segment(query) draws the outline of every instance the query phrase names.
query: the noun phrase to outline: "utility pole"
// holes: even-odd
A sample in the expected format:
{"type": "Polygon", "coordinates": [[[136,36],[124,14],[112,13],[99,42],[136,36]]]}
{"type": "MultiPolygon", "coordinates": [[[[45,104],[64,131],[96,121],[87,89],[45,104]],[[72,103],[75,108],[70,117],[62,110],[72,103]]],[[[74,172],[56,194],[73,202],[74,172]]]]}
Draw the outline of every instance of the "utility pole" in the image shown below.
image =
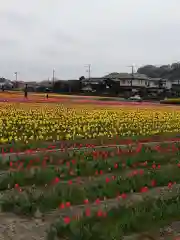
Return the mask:
{"type": "Polygon", "coordinates": [[[53,86],[54,86],[55,80],[55,69],[53,69],[53,79],[52,77],[53,82],[53,86]]]}
{"type": "Polygon", "coordinates": [[[89,69],[87,71],[88,73],[88,78],[90,82],[91,74],[91,64],[88,64],[84,66],[89,69]]]}
{"type": "Polygon", "coordinates": [[[18,72],[14,72],[14,73],[16,77],[16,81],[17,83],[17,78],[18,72]]]}

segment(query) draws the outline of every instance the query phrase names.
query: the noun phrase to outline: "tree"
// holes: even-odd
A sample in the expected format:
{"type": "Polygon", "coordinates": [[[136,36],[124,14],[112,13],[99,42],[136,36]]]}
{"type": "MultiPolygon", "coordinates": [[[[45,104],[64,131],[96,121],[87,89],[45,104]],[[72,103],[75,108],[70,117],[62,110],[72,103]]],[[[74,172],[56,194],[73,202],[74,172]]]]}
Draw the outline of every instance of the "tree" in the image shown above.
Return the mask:
{"type": "Polygon", "coordinates": [[[79,92],[80,92],[83,86],[83,80],[85,80],[85,77],[83,76],[82,75],[79,79],[79,92]]]}
{"type": "Polygon", "coordinates": [[[79,79],[79,81],[81,81],[85,80],[85,77],[83,76],[82,75],[79,79]]]}
{"type": "Polygon", "coordinates": [[[168,65],[163,65],[158,67],[153,65],[146,65],[138,69],[138,73],[147,75],[148,77],[155,78],[165,78],[170,80],[179,79],[180,79],[180,64],[178,61],[177,63],[173,63],[168,65]]]}
{"type": "Polygon", "coordinates": [[[104,80],[105,85],[108,86],[109,90],[110,93],[113,94],[117,95],[119,93],[120,89],[120,87],[119,82],[114,81],[110,78],[108,78],[104,80]]]}

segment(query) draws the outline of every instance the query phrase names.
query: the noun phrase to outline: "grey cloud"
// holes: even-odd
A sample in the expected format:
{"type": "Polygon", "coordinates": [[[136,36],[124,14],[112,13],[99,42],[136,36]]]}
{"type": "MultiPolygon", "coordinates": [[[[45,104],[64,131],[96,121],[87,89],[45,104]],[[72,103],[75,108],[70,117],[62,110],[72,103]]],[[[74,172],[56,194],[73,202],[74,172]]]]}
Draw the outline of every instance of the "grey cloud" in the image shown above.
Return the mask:
{"type": "Polygon", "coordinates": [[[19,46],[20,46],[20,44],[16,39],[4,38],[5,39],[0,39],[0,45],[2,48],[6,47],[11,48],[15,48],[19,46]]]}
{"type": "Polygon", "coordinates": [[[159,64],[170,63],[179,59],[180,54],[179,45],[180,35],[178,31],[180,24],[180,17],[179,12],[180,4],[179,0],[153,0],[149,1],[139,0],[97,0],[65,0],[30,0],[32,1],[18,0],[15,1],[8,0],[0,5],[0,25],[1,29],[0,42],[0,50],[1,54],[0,65],[0,74],[12,79],[14,71],[20,71],[20,77],[26,80],[40,80],[51,76],[52,72],[52,68],[56,67],[56,75],[60,78],[74,78],[87,74],[83,64],[92,63],[92,76],[100,76],[112,71],[128,71],[127,66],[133,63],[140,64],[154,63],[159,64]]]}
{"type": "Polygon", "coordinates": [[[80,44],[80,43],[79,39],[78,39],[72,35],[68,34],[65,33],[60,30],[57,31],[57,32],[52,35],[54,41],[58,42],[56,43],[64,42],[66,44],[71,45],[71,44],[75,45],[80,44]]]}

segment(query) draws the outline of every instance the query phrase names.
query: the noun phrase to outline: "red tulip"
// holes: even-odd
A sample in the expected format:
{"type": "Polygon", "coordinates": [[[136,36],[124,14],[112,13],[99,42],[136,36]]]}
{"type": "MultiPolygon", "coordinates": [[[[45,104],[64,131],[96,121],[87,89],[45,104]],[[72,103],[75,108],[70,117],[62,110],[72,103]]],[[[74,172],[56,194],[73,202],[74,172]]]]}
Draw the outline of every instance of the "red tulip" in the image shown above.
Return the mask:
{"type": "Polygon", "coordinates": [[[69,180],[68,183],[70,186],[72,184],[72,180],[69,180]]]}
{"type": "Polygon", "coordinates": [[[103,173],[102,169],[101,171],[100,169],[100,175],[104,174],[103,173]]]}
{"type": "Polygon", "coordinates": [[[109,183],[110,181],[110,179],[108,178],[106,178],[106,183],[109,183]]]}
{"type": "Polygon", "coordinates": [[[173,182],[169,182],[168,184],[168,188],[171,188],[173,184],[171,183],[173,182]]]}
{"type": "Polygon", "coordinates": [[[19,188],[19,184],[15,184],[15,188],[19,188]]]}
{"type": "Polygon", "coordinates": [[[135,169],[133,172],[133,175],[137,175],[138,173],[137,169],[136,171],[135,169]]]}
{"type": "Polygon", "coordinates": [[[59,205],[59,208],[64,209],[65,207],[64,203],[63,203],[59,205]]]}
{"type": "Polygon", "coordinates": [[[98,199],[97,198],[95,202],[97,203],[95,204],[100,204],[100,202],[99,198],[98,199]]]}
{"type": "Polygon", "coordinates": [[[64,217],[64,222],[65,224],[69,224],[71,220],[69,217],[64,217]]]}
{"type": "Polygon", "coordinates": [[[148,187],[146,186],[141,188],[141,192],[143,193],[148,191],[148,187]]]}
{"type": "Polygon", "coordinates": [[[141,152],[142,148],[142,144],[140,143],[138,143],[138,145],[135,151],[135,153],[137,153],[141,152]]]}
{"type": "Polygon", "coordinates": [[[68,162],[66,162],[67,167],[71,166],[70,165],[70,163],[68,162]]]}
{"type": "Polygon", "coordinates": [[[13,165],[13,162],[10,162],[10,167],[14,166],[13,165]]]}
{"type": "Polygon", "coordinates": [[[155,169],[156,167],[155,163],[154,165],[153,163],[152,168],[155,169]]]}
{"type": "Polygon", "coordinates": [[[13,153],[14,152],[13,148],[10,148],[10,153],[13,153]]]}
{"type": "Polygon", "coordinates": [[[54,185],[55,184],[59,183],[60,180],[57,176],[53,181],[54,185]]]}
{"type": "Polygon", "coordinates": [[[88,204],[89,202],[88,198],[87,200],[86,198],[84,201],[85,204],[88,204]]]}
{"type": "Polygon", "coordinates": [[[42,167],[46,167],[47,163],[48,158],[49,159],[48,157],[44,157],[43,161],[42,162],[42,167]]]}
{"type": "Polygon", "coordinates": [[[17,169],[18,171],[23,170],[24,164],[23,159],[22,161],[18,160],[17,165],[18,163],[18,168],[17,169]]]}
{"type": "Polygon", "coordinates": [[[152,187],[156,186],[156,181],[154,180],[151,181],[151,185],[152,187]]]}
{"type": "Polygon", "coordinates": [[[121,194],[122,199],[124,199],[128,196],[124,193],[121,194]]]}
{"type": "Polygon", "coordinates": [[[72,160],[72,164],[75,164],[76,162],[76,160],[72,160]]]}
{"type": "Polygon", "coordinates": [[[97,215],[99,217],[101,217],[103,214],[102,210],[98,210],[97,215]]]}
{"type": "Polygon", "coordinates": [[[116,163],[115,162],[114,168],[117,169],[118,168],[118,164],[116,163]]]}
{"type": "Polygon", "coordinates": [[[85,210],[85,213],[88,218],[91,214],[91,210],[89,208],[85,210]]]}
{"type": "Polygon", "coordinates": [[[71,203],[70,202],[66,202],[66,207],[70,207],[71,205],[71,203]]]}
{"type": "Polygon", "coordinates": [[[143,175],[144,174],[144,170],[142,169],[139,170],[139,175],[143,175]]]}
{"type": "Polygon", "coordinates": [[[148,166],[146,165],[148,164],[146,160],[142,165],[144,166],[148,166]]]}
{"type": "Polygon", "coordinates": [[[114,176],[112,176],[112,180],[115,180],[116,177],[114,176]]]}

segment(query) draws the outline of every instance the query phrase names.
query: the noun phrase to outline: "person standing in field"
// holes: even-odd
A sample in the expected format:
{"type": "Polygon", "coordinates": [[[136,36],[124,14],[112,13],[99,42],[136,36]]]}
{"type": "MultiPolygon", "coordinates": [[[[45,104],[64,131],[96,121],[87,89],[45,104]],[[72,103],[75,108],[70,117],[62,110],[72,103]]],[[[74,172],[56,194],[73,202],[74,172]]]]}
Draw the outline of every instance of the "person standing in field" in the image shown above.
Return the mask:
{"type": "Polygon", "coordinates": [[[27,83],[24,90],[24,96],[27,100],[28,93],[28,90],[27,83]]]}
{"type": "Polygon", "coordinates": [[[48,93],[49,91],[48,87],[47,89],[46,87],[46,99],[50,98],[49,97],[48,93]]]}

